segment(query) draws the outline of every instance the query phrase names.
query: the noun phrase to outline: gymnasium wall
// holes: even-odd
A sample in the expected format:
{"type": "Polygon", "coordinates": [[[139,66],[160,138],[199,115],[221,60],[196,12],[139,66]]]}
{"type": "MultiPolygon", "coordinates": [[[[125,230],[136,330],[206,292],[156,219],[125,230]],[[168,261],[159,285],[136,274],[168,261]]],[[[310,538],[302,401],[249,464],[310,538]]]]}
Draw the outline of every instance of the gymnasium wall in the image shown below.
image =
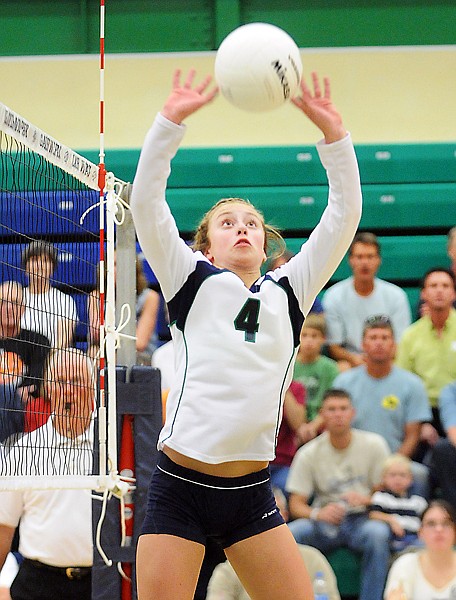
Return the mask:
{"type": "MultiPolygon", "coordinates": [[[[159,0],[104,0],[107,19],[107,51],[111,53],[140,52],[211,51],[216,49],[225,35],[240,24],[257,21],[271,22],[287,30],[302,47],[388,46],[395,45],[443,45],[456,43],[456,6],[453,0],[283,0],[159,0]]],[[[19,9],[17,0],[2,0],[0,15],[0,55],[81,54],[98,52],[98,38],[99,0],[65,0],[59,3],[52,0],[21,0],[19,9]]]]}
{"type": "MultiPolygon", "coordinates": [[[[389,0],[325,0],[283,0],[279,2],[268,0],[106,0],[106,108],[105,143],[107,148],[139,148],[149,123],[167,95],[173,70],[178,66],[195,66],[202,74],[213,70],[214,52],[223,37],[239,24],[261,20],[282,26],[293,35],[302,50],[305,74],[315,69],[332,78],[334,96],[356,143],[449,142],[455,139],[456,113],[453,102],[456,95],[456,3],[452,0],[389,0]]],[[[22,0],[20,12],[16,0],[2,0],[0,15],[0,101],[66,144],[80,150],[97,148],[99,144],[99,59],[99,0],[66,0],[62,3],[45,0],[22,0]]],[[[184,141],[185,146],[266,145],[314,144],[319,133],[290,106],[262,114],[248,114],[234,109],[220,97],[210,108],[188,120],[189,130],[184,141]]]]}
{"type": "MultiPolygon", "coordinates": [[[[307,49],[302,51],[305,74],[315,70],[331,77],[334,97],[356,144],[376,143],[445,142],[454,141],[456,134],[456,47],[433,47],[307,49]]],[[[0,58],[1,101],[24,117],[67,145],[80,150],[99,147],[99,64],[96,56],[81,56],[16,57],[0,58]]],[[[173,71],[178,65],[184,69],[195,66],[201,74],[213,71],[214,53],[178,54],[107,55],[105,75],[105,101],[106,105],[105,142],[107,148],[138,148],[154,115],[160,108],[169,90],[173,71]]],[[[188,131],[184,141],[184,146],[279,145],[312,144],[319,139],[319,132],[290,105],[268,113],[250,114],[233,108],[221,97],[216,102],[188,120],[188,131]]]]}

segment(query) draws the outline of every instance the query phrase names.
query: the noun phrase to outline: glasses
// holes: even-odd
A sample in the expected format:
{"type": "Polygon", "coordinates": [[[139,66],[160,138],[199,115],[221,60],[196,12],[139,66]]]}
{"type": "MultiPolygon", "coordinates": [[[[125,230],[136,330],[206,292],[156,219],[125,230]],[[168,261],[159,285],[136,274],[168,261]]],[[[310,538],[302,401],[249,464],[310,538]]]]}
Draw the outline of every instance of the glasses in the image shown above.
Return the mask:
{"type": "Polygon", "coordinates": [[[454,529],[455,525],[450,519],[443,521],[437,521],[431,520],[422,522],[422,528],[435,529],[439,527],[440,527],[444,529],[454,529]]]}

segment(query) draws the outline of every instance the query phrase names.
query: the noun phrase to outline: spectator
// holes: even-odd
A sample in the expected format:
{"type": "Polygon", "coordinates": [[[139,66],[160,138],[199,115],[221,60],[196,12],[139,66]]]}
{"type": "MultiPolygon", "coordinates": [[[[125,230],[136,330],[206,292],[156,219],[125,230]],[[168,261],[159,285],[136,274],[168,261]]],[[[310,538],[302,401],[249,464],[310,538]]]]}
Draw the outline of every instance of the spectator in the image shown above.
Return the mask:
{"type": "Polygon", "coordinates": [[[456,379],[456,310],[452,307],[456,297],[456,280],[453,272],[445,268],[436,267],[428,271],[423,278],[422,289],[422,296],[428,307],[428,313],[413,324],[406,330],[398,346],[396,361],[397,365],[420,376],[424,383],[433,416],[432,423],[424,424],[421,433],[421,442],[417,458],[424,460],[429,447],[434,446],[440,436],[446,435],[440,421],[438,406],[439,393],[444,386],[456,379]]]}
{"type": "Polygon", "coordinates": [[[322,347],[325,342],[326,328],[324,314],[309,314],[305,320],[300,333],[300,344],[294,368],[293,379],[303,385],[306,391],[306,422],[300,426],[297,432],[298,442],[302,444],[316,437],[321,428],[322,424],[319,412],[325,391],[330,388],[339,371],[337,362],[321,354],[322,347]]]}
{"type": "Polygon", "coordinates": [[[451,260],[451,264],[450,268],[456,278],[456,226],[452,227],[448,233],[447,252],[448,256],[451,260]]]}
{"type": "Polygon", "coordinates": [[[142,364],[150,365],[151,357],[158,345],[158,336],[156,330],[157,318],[160,302],[160,296],[158,292],[149,288],[144,273],[141,260],[137,256],[136,263],[136,348],[139,360],[142,364]]]}
{"type": "MultiPolygon", "coordinates": [[[[24,559],[11,586],[11,599],[46,600],[91,600],[92,535],[91,490],[70,489],[7,491],[0,492],[0,569],[4,564],[15,530],[19,523],[20,533],[19,550],[24,559]]],[[[51,403],[53,414],[45,425],[21,438],[1,461],[0,474],[17,476],[82,475],[91,474],[93,445],[91,424],[94,401],[93,373],[89,359],[77,349],[58,349],[50,355],[46,370],[46,394],[51,403]]]]}
{"type": "Polygon", "coordinates": [[[48,338],[52,347],[66,347],[72,345],[76,323],[78,319],[76,305],[72,297],[63,293],[51,285],[51,277],[58,265],[58,251],[54,246],[42,241],[34,241],[22,252],[22,263],[28,279],[28,287],[24,289],[24,302],[26,309],[22,318],[22,327],[40,333],[48,338]]]}
{"type": "Polygon", "coordinates": [[[389,548],[390,529],[385,523],[369,519],[367,510],[373,490],[380,483],[382,465],[389,453],[385,440],[377,434],[352,429],[351,424],[355,412],[349,396],[344,390],[328,389],[324,397],[321,412],[326,430],[319,436],[298,450],[292,463],[287,483],[287,489],[290,494],[289,506],[291,517],[295,519],[289,526],[297,542],[315,547],[325,554],[339,547],[346,547],[363,555],[360,596],[359,600],[380,600],[386,578],[390,553],[389,548]]]}
{"type": "Polygon", "coordinates": [[[432,450],[430,466],[430,471],[431,487],[456,510],[456,380],[442,388],[439,398],[439,406],[441,422],[447,437],[439,439],[432,450]]]}
{"type": "Polygon", "coordinates": [[[381,488],[372,495],[369,511],[369,518],[385,522],[389,525],[392,534],[391,549],[395,552],[403,551],[407,546],[418,544],[418,533],[421,521],[421,516],[427,505],[427,501],[421,496],[409,493],[413,481],[413,477],[410,459],[402,454],[394,454],[387,458],[383,466],[381,488]]]}
{"type": "Polygon", "coordinates": [[[407,296],[403,290],[397,286],[376,277],[377,272],[381,264],[380,245],[376,236],[371,233],[363,232],[356,235],[349,249],[349,262],[353,275],[335,284],[327,290],[323,298],[323,304],[327,325],[327,340],[330,356],[338,361],[347,361],[352,367],[363,364],[362,347],[362,330],[364,321],[369,317],[376,314],[384,314],[390,316],[397,339],[401,338],[402,333],[411,322],[411,311],[407,296]]]}
{"type": "Polygon", "coordinates": [[[29,402],[38,396],[43,377],[44,364],[49,350],[49,340],[41,334],[21,328],[21,321],[24,310],[22,285],[14,281],[7,281],[0,284],[0,443],[4,442],[9,436],[22,432],[24,428],[24,410],[29,402]]]}
{"type": "Polygon", "coordinates": [[[435,500],[424,510],[419,536],[424,545],[423,549],[418,552],[409,552],[398,557],[393,564],[389,573],[384,596],[385,600],[432,600],[442,599],[453,600],[456,587],[456,553],[454,549],[456,541],[456,516],[451,506],[443,500],[435,500]]]}
{"type": "Polygon", "coordinates": [[[298,447],[297,442],[296,433],[305,420],[305,406],[306,390],[299,382],[293,381],[290,386],[285,395],[282,420],[278,432],[275,452],[276,458],[270,463],[271,483],[272,486],[278,488],[286,495],[286,481],[291,463],[298,447]]]}
{"type": "MultiPolygon", "coordinates": [[[[447,249],[447,253],[450,260],[450,271],[456,276],[456,227],[453,227],[448,233],[447,249]]],[[[421,296],[418,305],[418,319],[428,313],[428,308],[427,304],[421,296]]],[[[453,307],[456,307],[456,299],[453,303],[453,307]]]]}
{"type": "MultiPolygon", "coordinates": [[[[391,451],[409,457],[413,456],[419,441],[422,422],[431,421],[431,414],[424,385],[418,376],[394,365],[393,360],[396,348],[392,323],[387,315],[374,315],[365,321],[363,333],[363,349],[366,363],[342,373],[334,381],[335,386],[346,390],[351,396],[356,413],[353,422],[355,428],[378,433],[386,440],[391,451]]],[[[418,463],[413,463],[416,492],[426,496],[428,492],[428,468],[418,463]]]]}
{"type": "MultiPolygon", "coordinates": [[[[216,567],[209,582],[206,600],[249,600],[250,597],[245,590],[231,565],[227,560],[216,567]]],[[[309,546],[299,545],[299,549],[308,571],[312,580],[315,578],[317,572],[322,572],[327,583],[328,587],[328,600],[340,600],[340,596],[334,571],[323,554],[316,549],[309,546]]],[[[285,498],[280,489],[274,488],[274,494],[277,505],[285,521],[288,521],[288,510],[285,498]]]]}

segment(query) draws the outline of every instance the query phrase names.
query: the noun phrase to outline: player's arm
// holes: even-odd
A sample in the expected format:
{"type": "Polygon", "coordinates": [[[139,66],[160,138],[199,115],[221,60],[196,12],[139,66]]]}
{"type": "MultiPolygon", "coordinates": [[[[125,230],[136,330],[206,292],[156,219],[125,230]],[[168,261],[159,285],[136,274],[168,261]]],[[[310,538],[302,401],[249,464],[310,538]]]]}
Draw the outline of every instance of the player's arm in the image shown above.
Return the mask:
{"type": "Polygon", "coordinates": [[[195,73],[192,69],[182,85],[180,83],[180,71],[176,71],[173,82],[173,88],[163,108],[162,113],[158,114],[146,137],[139,161],[133,187],[130,205],[136,230],[141,247],[160,284],[165,300],[169,301],[194,269],[196,261],[193,252],[180,237],[176,224],[165,199],[166,184],[171,170],[171,161],[177,151],[185,131],[182,120],[211,101],[215,97],[217,90],[207,91],[211,78],[206,78],[201,84],[193,85],[195,73]]]}
{"type": "Polygon", "coordinates": [[[319,89],[318,77],[314,73],[313,78],[314,89],[313,94],[303,81],[301,88],[302,95],[293,99],[293,103],[308,116],[311,121],[321,130],[325,138],[323,142],[319,142],[317,146],[320,158],[327,173],[329,184],[329,192],[328,205],[308,240],[302,247],[300,252],[287,263],[290,282],[300,302],[302,311],[307,315],[317,294],[327,282],[338,266],[352,241],[361,217],[362,199],[358,165],[351,139],[344,126],[340,114],[332,103],[329,80],[325,79],[324,92],[319,89]]]}

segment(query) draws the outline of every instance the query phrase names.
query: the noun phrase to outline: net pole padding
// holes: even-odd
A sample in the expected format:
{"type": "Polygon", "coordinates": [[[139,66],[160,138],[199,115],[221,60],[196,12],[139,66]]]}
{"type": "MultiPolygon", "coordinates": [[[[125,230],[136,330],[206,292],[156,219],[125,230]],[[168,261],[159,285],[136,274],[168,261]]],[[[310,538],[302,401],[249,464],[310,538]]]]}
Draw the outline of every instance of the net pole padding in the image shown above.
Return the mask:
{"type": "MultiPolygon", "coordinates": [[[[125,414],[122,421],[120,455],[119,464],[120,476],[123,477],[135,478],[135,464],[134,441],[133,431],[134,423],[134,419],[133,415],[125,414]]],[[[124,529],[122,537],[122,546],[131,546],[132,544],[134,529],[134,500],[133,491],[131,490],[124,496],[124,504],[123,508],[124,512],[124,529]]],[[[121,584],[121,600],[131,600],[132,596],[132,564],[123,562],[121,566],[123,573],[121,584]]]]}
{"type": "Polygon", "coordinates": [[[45,159],[74,177],[93,190],[99,190],[99,167],[43,131],[39,128],[0,102],[0,130],[45,159]]]}
{"type": "Polygon", "coordinates": [[[122,225],[117,227],[116,234],[116,262],[117,266],[116,283],[116,311],[119,315],[128,305],[132,318],[123,324],[122,330],[124,334],[122,341],[117,350],[117,363],[127,367],[127,380],[129,380],[130,368],[136,364],[136,323],[134,318],[136,305],[136,275],[135,271],[136,249],[136,234],[131,212],[129,208],[130,198],[132,187],[128,182],[121,191],[121,196],[122,205],[125,209],[122,216],[122,225]]]}

